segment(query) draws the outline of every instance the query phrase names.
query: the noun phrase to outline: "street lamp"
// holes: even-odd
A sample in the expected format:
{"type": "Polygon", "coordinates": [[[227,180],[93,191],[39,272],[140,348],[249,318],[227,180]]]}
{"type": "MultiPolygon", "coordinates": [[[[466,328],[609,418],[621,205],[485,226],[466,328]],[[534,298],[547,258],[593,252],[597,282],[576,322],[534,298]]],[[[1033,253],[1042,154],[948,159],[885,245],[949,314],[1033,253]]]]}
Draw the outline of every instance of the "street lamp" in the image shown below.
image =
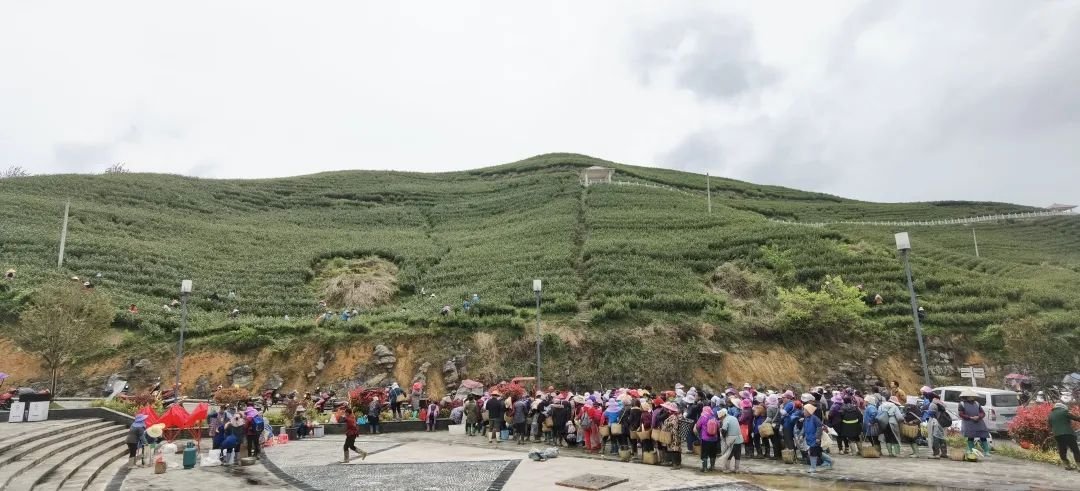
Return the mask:
{"type": "Polygon", "coordinates": [[[192,291],[192,280],[182,280],[180,289],[181,297],[181,324],[180,335],[178,345],[177,358],[176,375],[174,391],[174,396],[178,402],[180,399],[180,381],[183,352],[184,337],[186,328],[187,316],[187,303],[188,297],[192,291]]]}
{"type": "Polygon", "coordinates": [[[541,299],[542,283],[541,279],[533,279],[533,290],[536,296],[536,357],[536,377],[535,386],[537,391],[542,390],[541,379],[541,324],[540,311],[541,299]]]}
{"type": "Polygon", "coordinates": [[[922,334],[921,323],[918,313],[918,307],[916,295],[914,290],[910,265],[908,255],[911,249],[910,239],[907,232],[895,233],[895,239],[897,250],[900,251],[904,264],[912,311],[921,359],[925,385],[932,386],[929,369],[928,368],[927,357],[922,334]]]}

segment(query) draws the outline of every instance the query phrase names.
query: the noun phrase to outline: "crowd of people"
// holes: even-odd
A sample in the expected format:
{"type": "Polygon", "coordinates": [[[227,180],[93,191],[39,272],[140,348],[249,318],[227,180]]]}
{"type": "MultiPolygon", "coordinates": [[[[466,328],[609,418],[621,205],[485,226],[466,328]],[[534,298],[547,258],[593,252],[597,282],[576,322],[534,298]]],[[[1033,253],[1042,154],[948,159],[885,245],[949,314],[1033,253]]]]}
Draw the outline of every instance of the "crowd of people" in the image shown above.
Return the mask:
{"type": "MultiPolygon", "coordinates": [[[[745,384],[739,389],[732,386],[717,394],[676,383],[672,390],[655,390],[651,387],[613,389],[603,393],[559,391],[552,387],[534,394],[519,393],[508,395],[493,389],[481,396],[470,396],[452,417],[465,424],[468,436],[485,435],[492,444],[506,438],[521,446],[531,441],[558,446],[580,446],[588,453],[607,453],[627,461],[634,459],[680,469],[684,454],[698,456],[701,472],[714,471],[718,459],[724,472],[738,472],[742,459],[773,459],[790,463],[803,462],[811,473],[834,466],[829,449],[833,447],[841,454],[870,456],[948,458],[947,431],[953,425],[952,416],[930,387],[922,387],[918,395],[910,399],[895,381],[888,387],[875,387],[865,393],[850,387],[816,387],[808,392],[797,394],[794,389],[772,389],[745,384]]],[[[990,458],[991,451],[985,413],[974,392],[964,392],[956,413],[960,419],[960,433],[967,439],[966,458],[990,458]]]]}

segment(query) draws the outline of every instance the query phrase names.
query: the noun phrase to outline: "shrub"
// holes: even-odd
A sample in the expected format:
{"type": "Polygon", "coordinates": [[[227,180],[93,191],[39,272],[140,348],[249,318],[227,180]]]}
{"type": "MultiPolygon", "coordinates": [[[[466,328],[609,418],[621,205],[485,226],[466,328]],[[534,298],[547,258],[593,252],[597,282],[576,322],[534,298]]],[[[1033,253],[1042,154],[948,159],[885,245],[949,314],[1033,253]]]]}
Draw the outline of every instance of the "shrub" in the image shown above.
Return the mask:
{"type": "Polygon", "coordinates": [[[861,321],[861,316],[870,310],[861,299],[861,293],[857,288],[845,285],[841,278],[827,276],[820,291],[811,291],[801,286],[790,289],[780,289],[778,293],[780,302],[780,309],[778,317],[784,332],[791,333],[818,331],[824,334],[838,334],[847,331],[861,321]]]}
{"type": "Polygon", "coordinates": [[[247,389],[238,387],[227,387],[219,389],[214,393],[213,398],[216,403],[226,405],[234,405],[240,402],[250,399],[250,393],[247,389]]]}
{"type": "MultiPolygon", "coordinates": [[[[1055,446],[1055,442],[1049,426],[1048,418],[1053,406],[1049,404],[1037,404],[1032,406],[1020,407],[1014,419],[1008,423],[1008,430],[1010,437],[1020,442],[1030,442],[1041,449],[1047,450],[1055,446]]],[[[1072,406],[1070,410],[1072,414],[1080,416],[1080,407],[1072,406]]]]}

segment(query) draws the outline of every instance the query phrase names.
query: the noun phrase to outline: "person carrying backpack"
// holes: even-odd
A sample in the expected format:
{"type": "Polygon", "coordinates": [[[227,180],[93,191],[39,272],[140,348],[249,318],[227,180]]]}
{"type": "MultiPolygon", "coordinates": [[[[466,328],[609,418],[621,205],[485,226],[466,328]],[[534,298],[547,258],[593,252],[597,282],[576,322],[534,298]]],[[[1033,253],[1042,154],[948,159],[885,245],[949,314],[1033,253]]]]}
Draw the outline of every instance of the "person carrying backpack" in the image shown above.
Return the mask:
{"type": "Polygon", "coordinates": [[[265,423],[258,410],[250,405],[245,412],[245,432],[247,447],[247,456],[252,457],[259,458],[261,447],[259,440],[264,428],[265,423]]]}
{"type": "Polygon", "coordinates": [[[929,417],[927,420],[928,437],[930,441],[933,457],[944,459],[948,458],[948,448],[946,440],[946,427],[941,424],[942,412],[945,418],[949,418],[951,423],[951,419],[945,410],[944,406],[932,402],[929,407],[929,417]]]}
{"type": "Polygon", "coordinates": [[[706,472],[714,470],[721,430],[720,429],[720,424],[710,406],[704,406],[701,411],[701,415],[696,422],[693,428],[693,433],[697,436],[701,443],[701,472],[706,472]]]}

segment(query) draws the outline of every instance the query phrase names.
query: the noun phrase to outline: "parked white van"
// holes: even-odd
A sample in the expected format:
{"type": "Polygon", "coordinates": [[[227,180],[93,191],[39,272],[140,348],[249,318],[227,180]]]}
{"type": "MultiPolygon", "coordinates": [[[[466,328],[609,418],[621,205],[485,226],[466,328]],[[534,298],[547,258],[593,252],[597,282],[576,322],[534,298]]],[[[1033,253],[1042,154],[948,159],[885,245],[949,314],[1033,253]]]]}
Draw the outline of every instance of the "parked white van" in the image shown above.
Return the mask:
{"type": "Polygon", "coordinates": [[[1014,418],[1020,405],[1018,393],[1006,390],[979,387],[957,386],[936,387],[933,391],[938,395],[952,415],[957,415],[961,392],[969,390],[979,395],[977,399],[986,414],[985,421],[989,430],[993,432],[1006,432],[1008,423],[1014,418]]]}

